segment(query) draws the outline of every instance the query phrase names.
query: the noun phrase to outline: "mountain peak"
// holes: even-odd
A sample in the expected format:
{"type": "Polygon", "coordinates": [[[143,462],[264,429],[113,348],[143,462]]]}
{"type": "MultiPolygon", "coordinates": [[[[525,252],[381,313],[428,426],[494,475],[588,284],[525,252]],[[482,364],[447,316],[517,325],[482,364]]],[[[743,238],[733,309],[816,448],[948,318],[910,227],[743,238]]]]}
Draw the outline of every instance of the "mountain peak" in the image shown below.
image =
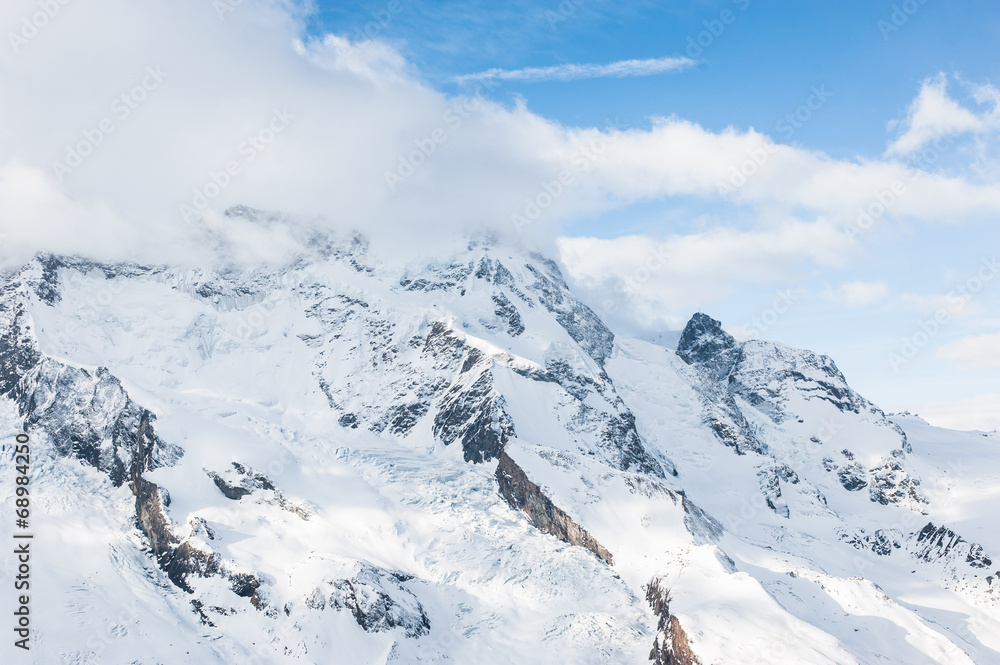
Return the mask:
{"type": "Polygon", "coordinates": [[[692,316],[683,331],[677,346],[677,354],[688,364],[701,364],[719,367],[730,365],[730,352],[738,346],[734,337],[722,329],[721,322],[699,311],[692,316]]]}

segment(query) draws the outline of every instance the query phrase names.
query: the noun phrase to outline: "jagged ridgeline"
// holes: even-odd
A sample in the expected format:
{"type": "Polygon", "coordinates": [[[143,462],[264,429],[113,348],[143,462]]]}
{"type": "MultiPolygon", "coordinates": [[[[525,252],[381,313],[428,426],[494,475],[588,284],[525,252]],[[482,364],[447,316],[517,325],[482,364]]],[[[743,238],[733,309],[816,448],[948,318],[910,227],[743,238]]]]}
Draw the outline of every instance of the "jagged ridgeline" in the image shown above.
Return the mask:
{"type": "MultiPolygon", "coordinates": [[[[987,488],[997,472],[997,439],[991,435],[937,431],[911,415],[889,416],[854,391],[830,358],[768,341],[738,342],[705,313],[692,317],[675,348],[615,335],[571,290],[553,261],[481,239],[448,256],[390,266],[371,253],[364,238],[315,235],[293,264],[270,268],[107,265],[77,257],[41,256],[4,276],[0,292],[0,396],[5,428],[33,436],[39,531],[75,542],[77,560],[51,559],[51,629],[41,625],[38,647],[51,662],[152,663],[157,662],[418,663],[730,663],[991,662],[997,582],[995,533],[987,521],[957,516],[986,514],[972,492],[947,493],[943,485],[987,488]],[[943,466],[941,451],[976,464],[943,466]],[[907,594],[918,579],[925,601],[907,594]]],[[[256,225],[274,222],[267,214],[242,208],[229,211],[256,225]]]]}

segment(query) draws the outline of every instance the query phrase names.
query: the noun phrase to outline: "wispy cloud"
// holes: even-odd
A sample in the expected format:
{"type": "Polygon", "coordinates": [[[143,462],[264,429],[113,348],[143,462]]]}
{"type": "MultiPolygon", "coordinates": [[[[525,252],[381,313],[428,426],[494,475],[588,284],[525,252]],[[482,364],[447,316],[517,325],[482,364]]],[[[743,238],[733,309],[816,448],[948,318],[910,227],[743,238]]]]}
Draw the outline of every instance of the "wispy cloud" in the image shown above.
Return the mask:
{"type": "Polygon", "coordinates": [[[988,83],[978,85],[966,84],[972,89],[971,96],[977,103],[987,108],[979,112],[968,109],[950,96],[947,89],[948,79],[945,74],[941,73],[923,82],[918,96],[909,107],[907,116],[902,123],[895,121],[889,125],[891,129],[900,124],[906,130],[888,147],[887,156],[913,154],[935,139],[968,133],[980,136],[996,133],[1000,128],[1000,90],[988,83]]]}
{"type": "Polygon", "coordinates": [[[534,67],[512,70],[494,68],[482,72],[455,77],[455,82],[462,83],[485,80],[562,81],[607,77],[619,78],[652,75],[675,71],[679,71],[694,65],[697,61],[683,57],[666,57],[651,59],[633,59],[604,64],[565,64],[546,67],[534,67]]]}

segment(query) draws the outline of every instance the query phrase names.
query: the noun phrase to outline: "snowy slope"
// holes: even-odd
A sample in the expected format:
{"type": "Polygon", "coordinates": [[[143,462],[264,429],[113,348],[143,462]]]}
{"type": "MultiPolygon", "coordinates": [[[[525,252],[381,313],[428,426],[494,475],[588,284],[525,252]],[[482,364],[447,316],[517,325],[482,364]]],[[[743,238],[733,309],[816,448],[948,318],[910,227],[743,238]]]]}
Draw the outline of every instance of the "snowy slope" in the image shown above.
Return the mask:
{"type": "Polygon", "coordinates": [[[102,265],[76,258],[42,257],[5,276],[0,297],[0,421],[3,443],[2,498],[12,506],[12,436],[21,429],[33,435],[36,553],[34,662],[99,663],[860,663],[1000,663],[995,518],[1000,482],[1000,440],[993,434],[941,431],[910,415],[888,416],[853,391],[830,359],[769,342],[736,343],[712,318],[697,315],[674,348],[614,336],[569,290],[553,262],[478,239],[458,253],[394,267],[370,254],[363,239],[316,236],[294,264],[277,268],[102,265]]]}

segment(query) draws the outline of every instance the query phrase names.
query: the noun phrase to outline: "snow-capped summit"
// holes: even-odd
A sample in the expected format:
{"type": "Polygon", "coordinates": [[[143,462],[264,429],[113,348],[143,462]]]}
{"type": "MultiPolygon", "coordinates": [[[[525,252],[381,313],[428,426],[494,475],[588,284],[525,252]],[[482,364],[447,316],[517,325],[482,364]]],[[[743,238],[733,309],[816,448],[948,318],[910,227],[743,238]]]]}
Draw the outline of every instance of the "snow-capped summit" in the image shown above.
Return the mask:
{"type": "Polygon", "coordinates": [[[33,436],[35,523],[40,543],[37,650],[52,662],[150,663],[313,662],[372,663],[988,663],[1000,658],[1000,622],[996,619],[999,542],[987,494],[1000,477],[997,437],[939,430],[911,417],[889,417],[854,391],[830,358],[769,342],[738,342],[705,313],[693,316],[675,349],[615,335],[571,290],[553,261],[491,242],[473,241],[460,252],[393,266],[372,255],[363,237],[317,236],[290,265],[267,268],[107,265],[79,258],[42,256],[6,276],[0,290],[0,398],[6,442],[22,429],[33,436]]]}

